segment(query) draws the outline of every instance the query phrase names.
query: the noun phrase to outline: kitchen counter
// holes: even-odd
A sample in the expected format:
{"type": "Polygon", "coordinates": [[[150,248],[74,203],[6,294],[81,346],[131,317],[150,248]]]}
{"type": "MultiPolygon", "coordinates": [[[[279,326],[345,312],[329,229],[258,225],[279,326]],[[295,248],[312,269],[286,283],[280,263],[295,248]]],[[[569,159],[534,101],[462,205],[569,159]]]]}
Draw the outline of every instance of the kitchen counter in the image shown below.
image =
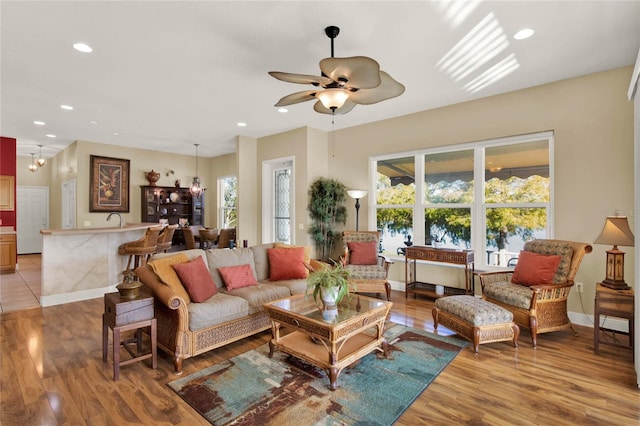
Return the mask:
{"type": "Polygon", "coordinates": [[[128,256],[118,255],[118,248],[121,244],[137,240],[143,237],[148,227],[159,225],[155,223],[139,223],[135,224],[126,224],[122,227],[87,228],[71,229],[45,229],[40,231],[43,237],[41,306],[48,306],[101,297],[107,293],[116,291],[116,285],[122,282],[122,273],[126,268],[128,256]]]}

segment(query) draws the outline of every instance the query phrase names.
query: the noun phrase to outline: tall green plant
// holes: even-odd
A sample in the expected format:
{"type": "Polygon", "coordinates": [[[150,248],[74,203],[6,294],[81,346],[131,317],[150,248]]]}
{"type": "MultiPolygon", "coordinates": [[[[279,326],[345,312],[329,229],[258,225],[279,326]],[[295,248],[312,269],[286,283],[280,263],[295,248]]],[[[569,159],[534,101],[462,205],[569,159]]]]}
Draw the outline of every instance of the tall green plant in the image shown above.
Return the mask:
{"type": "Polygon", "coordinates": [[[309,198],[308,210],[312,221],[308,231],[315,243],[316,247],[316,256],[320,259],[325,261],[329,259],[339,235],[334,226],[339,223],[346,224],[347,209],[343,204],[346,198],[346,187],[340,182],[334,179],[323,178],[319,178],[312,183],[308,192],[309,198]]]}

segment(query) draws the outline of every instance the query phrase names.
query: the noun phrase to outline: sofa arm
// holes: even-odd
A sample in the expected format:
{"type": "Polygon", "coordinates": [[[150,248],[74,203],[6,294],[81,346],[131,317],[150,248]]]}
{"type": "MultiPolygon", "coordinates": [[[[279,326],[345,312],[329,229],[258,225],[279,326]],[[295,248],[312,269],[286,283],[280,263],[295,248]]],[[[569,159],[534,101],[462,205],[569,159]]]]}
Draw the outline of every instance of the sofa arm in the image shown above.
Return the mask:
{"type": "Polygon", "coordinates": [[[135,273],[142,283],[152,291],[156,299],[170,309],[174,310],[178,310],[182,304],[186,312],[186,302],[174,292],[172,288],[162,282],[159,278],[147,265],[138,267],[135,271],[135,273]]]}

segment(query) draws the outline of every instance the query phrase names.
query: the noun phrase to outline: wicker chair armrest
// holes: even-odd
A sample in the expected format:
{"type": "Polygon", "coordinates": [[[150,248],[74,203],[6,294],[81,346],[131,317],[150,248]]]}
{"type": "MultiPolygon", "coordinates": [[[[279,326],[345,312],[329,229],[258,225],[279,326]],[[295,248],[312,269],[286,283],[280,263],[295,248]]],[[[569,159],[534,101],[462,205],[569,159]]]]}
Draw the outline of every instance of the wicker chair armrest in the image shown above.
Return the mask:
{"type": "Polygon", "coordinates": [[[379,264],[384,267],[385,270],[388,274],[388,272],[390,265],[394,264],[394,261],[387,257],[388,256],[381,255],[379,254],[378,256],[379,264]]]}
{"type": "Polygon", "coordinates": [[[479,273],[478,275],[480,279],[482,288],[485,284],[496,282],[510,282],[514,271],[496,271],[494,272],[487,272],[479,273]]]}

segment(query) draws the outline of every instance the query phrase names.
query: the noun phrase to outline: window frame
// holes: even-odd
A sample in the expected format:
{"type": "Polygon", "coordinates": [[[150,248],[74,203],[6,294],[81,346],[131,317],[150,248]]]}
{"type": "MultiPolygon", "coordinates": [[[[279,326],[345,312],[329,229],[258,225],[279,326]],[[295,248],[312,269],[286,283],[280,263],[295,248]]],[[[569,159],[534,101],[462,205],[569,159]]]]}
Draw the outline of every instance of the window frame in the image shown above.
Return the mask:
{"type": "Polygon", "coordinates": [[[236,211],[236,221],[237,219],[237,190],[238,180],[237,176],[233,175],[226,176],[220,176],[217,180],[217,208],[218,216],[217,225],[220,230],[228,226],[225,222],[226,212],[229,211],[236,211]],[[224,187],[224,181],[228,179],[236,179],[236,206],[226,206],[225,194],[224,187]]]}
{"type": "MultiPolygon", "coordinates": [[[[369,192],[372,196],[368,197],[368,223],[373,224],[377,227],[377,221],[376,214],[378,209],[401,208],[413,208],[413,238],[414,244],[421,245],[425,238],[424,211],[428,208],[469,208],[471,216],[471,235],[470,248],[483,256],[475,256],[476,267],[488,269],[505,269],[501,266],[489,265],[484,254],[487,249],[486,239],[487,231],[486,220],[487,210],[493,208],[545,208],[547,212],[546,238],[553,238],[555,233],[554,222],[555,187],[554,146],[555,142],[553,130],[533,133],[471,142],[382,155],[370,157],[369,166],[370,185],[369,192]],[[548,144],[549,184],[549,202],[525,203],[485,203],[485,152],[486,148],[509,145],[524,144],[545,139],[548,144]],[[473,149],[474,163],[473,171],[474,181],[474,195],[472,203],[425,203],[424,177],[425,173],[425,156],[434,154],[465,150],[473,149]],[[391,205],[385,204],[377,204],[377,184],[378,170],[377,165],[379,161],[388,160],[414,156],[414,167],[415,199],[414,204],[391,205]]],[[[390,256],[398,260],[403,260],[402,256],[390,256]]]]}

